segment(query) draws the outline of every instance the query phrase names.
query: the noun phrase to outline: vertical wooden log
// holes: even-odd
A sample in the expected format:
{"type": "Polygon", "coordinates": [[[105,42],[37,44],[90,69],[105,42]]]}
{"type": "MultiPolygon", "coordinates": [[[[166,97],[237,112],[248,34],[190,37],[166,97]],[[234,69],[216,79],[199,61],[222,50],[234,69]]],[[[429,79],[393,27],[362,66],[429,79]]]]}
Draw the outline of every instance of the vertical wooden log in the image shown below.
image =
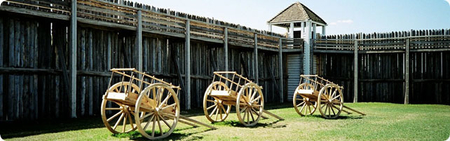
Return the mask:
{"type": "Polygon", "coordinates": [[[282,48],[282,38],[280,38],[279,41],[279,59],[278,57],[279,61],[278,59],[279,67],[279,86],[280,102],[283,103],[284,101],[284,94],[283,90],[284,86],[283,81],[284,83],[283,70],[283,65],[282,48]]]}
{"type": "MultiPolygon", "coordinates": [[[[3,67],[3,62],[5,55],[4,57],[3,51],[5,47],[5,45],[3,43],[3,34],[5,33],[3,29],[3,18],[0,18],[0,56],[1,54],[0,61],[0,67],[3,67]]],[[[4,101],[3,103],[4,90],[6,90],[3,86],[3,76],[4,75],[0,74],[0,121],[2,121],[4,120],[3,111],[4,111],[3,107],[4,101]]]]}
{"type": "MultiPolygon", "coordinates": [[[[80,41],[81,43],[80,56],[81,60],[80,65],[80,70],[82,70],[86,71],[86,32],[83,28],[81,31],[80,41]]],[[[85,97],[86,99],[86,78],[87,77],[83,76],[81,78],[81,90],[80,94],[81,108],[81,115],[84,116],[86,112],[85,113],[86,108],[85,104],[86,100],[85,97]]]]}
{"type": "Polygon", "coordinates": [[[186,105],[186,109],[191,109],[191,94],[190,89],[191,84],[190,71],[190,34],[190,20],[186,20],[186,24],[185,49],[185,89],[186,105]]]}
{"type": "MultiPolygon", "coordinates": [[[[16,56],[14,62],[14,66],[17,67],[21,67],[21,63],[20,62],[22,57],[21,56],[21,40],[20,42],[21,36],[20,30],[21,22],[17,20],[16,19],[14,26],[15,30],[14,28],[15,35],[14,33],[14,42],[15,48],[14,55],[16,56]]],[[[14,93],[15,97],[14,101],[13,101],[15,104],[15,109],[14,107],[15,118],[19,118],[20,114],[20,104],[22,104],[21,101],[21,88],[18,87],[21,86],[20,81],[20,75],[15,75],[14,80],[15,78],[15,83],[13,83],[13,87],[14,87],[16,93],[14,93]]]]}
{"type": "Polygon", "coordinates": [[[71,115],[72,119],[77,117],[76,112],[76,106],[77,85],[76,81],[77,75],[77,2],[76,0],[72,0],[71,15],[70,38],[71,52],[70,50],[71,56],[70,66],[71,82],[71,96],[70,100],[71,104],[70,105],[71,115]]]}
{"type": "Polygon", "coordinates": [[[358,42],[355,38],[354,47],[354,97],[353,102],[356,103],[358,102],[358,71],[359,73],[358,68],[358,42]]]}
{"type": "MultiPolygon", "coordinates": [[[[37,22],[33,22],[32,26],[31,27],[31,36],[32,34],[31,41],[32,39],[31,47],[31,51],[33,55],[31,64],[34,69],[38,68],[38,48],[37,41],[38,43],[37,37],[38,33],[37,32],[37,22]]],[[[39,103],[38,96],[38,75],[34,75],[30,77],[32,77],[32,81],[30,83],[32,92],[33,102],[32,109],[31,109],[33,113],[32,115],[34,120],[38,118],[38,101],[39,103]]]]}
{"type": "MultiPolygon", "coordinates": [[[[14,75],[9,75],[8,90],[8,99],[7,97],[8,106],[7,104],[8,107],[6,120],[13,120],[15,116],[14,111],[14,106],[15,102],[14,97],[16,93],[15,94],[14,84],[15,82],[14,75]]],[[[15,24],[13,19],[9,19],[9,47],[8,60],[9,60],[8,64],[9,66],[7,67],[14,67],[15,53],[14,36],[15,38],[14,26],[15,28],[14,24],[15,24]]]]}
{"type": "Polygon", "coordinates": [[[226,26],[224,29],[224,64],[225,68],[224,71],[228,71],[228,29],[226,26]]]}
{"type": "Polygon", "coordinates": [[[409,81],[410,75],[409,77],[410,73],[410,63],[409,65],[410,58],[410,39],[406,39],[405,60],[405,91],[404,104],[409,104],[409,87],[410,81],[409,83],[410,79],[409,81]]]}
{"type": "Polygon", "coordinates": [[[258,63],[259,65],[258,60],[258,44],[257,35],[255,32],[254,37],[254,75],[255,81],[258,85],[259,83],[259,76],[258,63]]]}
{"type": "Polygon", "coordinates": [[[138,24],[137,25],[136,42],[137,49],[139,50],[137,50],[138,56],[137,54],[138,60],[138,70],[141,71],[143,70],[143,60],[142,53],[143,55],[142,48],[142,12],[140,9],[137,13],[138,24]]]}
{"type": "MultiPolygon", "coordinates": [[[[89,61],[89,66],[87,70],[92,71],[93,69],[93,39],[92,30],[89,30],[88,41],[88,52],[87,56],[89,61]]],[[[89,115],[93,115],[93,79],[91,75],[88,79],[89,79],[89,81],[87,85],[88,87],[88,100],[87,98],[89,110],[88,111],[89,115]]]]}
{"type": "Polygon", "coordinates": [[[111,45],[112,43],[111,38],[112,34],[111,36],[112,33],[108,33],[107,38],[107,43],[108,41],[107,46],[107,69],[110,70],[111,68],[111,53],[112,55],[111,48],[112,48],[111,45]]]}

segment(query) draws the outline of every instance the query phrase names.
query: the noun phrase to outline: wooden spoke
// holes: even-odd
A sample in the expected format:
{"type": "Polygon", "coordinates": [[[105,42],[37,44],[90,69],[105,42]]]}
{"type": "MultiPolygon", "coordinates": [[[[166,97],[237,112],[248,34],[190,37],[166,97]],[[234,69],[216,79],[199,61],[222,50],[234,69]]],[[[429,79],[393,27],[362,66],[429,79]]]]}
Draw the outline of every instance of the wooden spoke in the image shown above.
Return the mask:
{"type": "Polygon", "coordinates": [[[333,113],[333,115],[337,115],[336,114],[332,106],[330,104],[330,108],[333,113]]]}
{"type": "Polygon", "coordinates": [[[155,117],[152,122],[153,122],[152,127],[152,135],[150,136],[154,137],[155,133],[155,132],[156,118],[158,117],[155,117]]]}
{"type": "Polygon", "coordinates": [[[216,106],[218,104],[213,104],[215,105],[212,105],[206,109],[208,110],[216,106]]]}
{"type": "Polygon", "coordinates": [[[158,115],[157,117],[157,121],[159,129],[161,135],[163,135],[163,132],[160,121],[160,117],[158,115]]]}
{"type": "Polygon", "coordinates": [[[120,123],[124,116],[124,114],[123,112],[114,126],[113,129],[115,130],[117,127],[119,123],[120,123]]]}
{"type": "Polygon", "coordinates": [[[129,121],[131,129],[132,128],[134,128],[133,121],[132,120],[134,119],[132,119],[130,114],[127,114],[129,121]]]}
{"type": "Polygon", "coordinates": [[[105,108],[105,110],[122,110],[122,108],[105,108]]]}
{"type": "Polygon", "coordinates": [[[222,105],[220,105],[223,112],[226,113],[225,107],[222,105]]]}
{"type": "Polygon", "coordinates": [[[251,111],[251,109],[248,110],[248,111],[251,116],[253,122],[254,120],[255,122],[255,119],[251,111]]]}
{"type": "Polygon", "coordinates": [[[161,110],[167,109],[167,108],[171,107],[175,107],[176,105],[176,103],[172,103],[174,104],[171,104],[161,108],[161,110]]]}
{"type": "Polygon", "coordinates": [[[129,116],[125,115],[123,121],[123,127],[122,125],[123,129],[122,127],[122,132],[125,132],[125,130],[127,118],[129,116]]]}
{"type": "Polygon", "coordinates": [[[151,113],[148,114],[144,116],[140,117],[140,121],[141,121],[148,117],[153,115],[152,111],[151,113]]]}
{"type": "Polygon", "coordinates": [[[167,103],[167,102],[169,99],[171,95],[168,94],[166,98],[160,103],[159,107],[160,109],[162,105],[167,103]]]}
{"type": "Polygon", "coordinates": [[[166,121],[162,115],[157,115],[161,117],[159,118],[164,122],[166,126],[170,128],[170,126],[167,121],[166,121]]]}
{"type": "Polygon", "coordinates": [[[123,113],[123,111],[120,111],[114,115],[106,120],[108,121],[109,122],[116,117],[123,113]]]}
{"type": "Polygon", "coordinates": [[[143,129],[146,130],[151,121],[154,121],[152,120],[156,117],[152,114],[152,116],[147,122],[143,129]]]}
{"type": "Polygon", "coordinates": [[[300,103],[296,106],[299,107],[303,105],[305,105],[305,102],[304,101],[300,103]]]}
{"type": "Polygon", "coordinates": [[[261,99],[261,96],[256,97],[258,98],[253,99],[250,103],[252,103],[256,101],[257,100],[261,99]]]}
{"type": "Polygon", "coordinates": [[[217,107],[216,105],[214,109],[209,116],[209,117],[213,117],[212,116],[217,109],[217,107]]]}
{"type": "MultiPolygon", "coordinates": [[[[221,109],[217,109],[216,111],[215,114],[216,120],[218,120],[218,114],[220,110],[221,109]]],[[[217,108],[217,106],[215,107],[217,108]]]]}
{"type": "Polygon", "coordinates": [[[219,106],[219,111],[220,119],[222,119],[222,109],[220,104],[219,106]]]}
{"type": "Polygon", "coordinates": [[[250,99],[254,99],[255,94],[256,96],[257,91],[255,90],[252,94],[250,98],[250,99]]]}

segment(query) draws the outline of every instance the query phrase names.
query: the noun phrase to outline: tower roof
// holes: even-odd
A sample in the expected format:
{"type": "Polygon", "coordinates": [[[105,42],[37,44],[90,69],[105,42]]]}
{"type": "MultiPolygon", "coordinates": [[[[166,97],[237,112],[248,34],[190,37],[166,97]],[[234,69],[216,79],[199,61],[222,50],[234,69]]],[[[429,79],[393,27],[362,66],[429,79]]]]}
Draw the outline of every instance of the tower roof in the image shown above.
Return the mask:
{"type": "Polygon", "coordinates": [[[321,18],[311,10],[300,2],[295,2],[297,3],[294,3],[282,11],[273,18],[267,22],[270,23],[276,24],[279,23],[285,23],[289,22],[304,21],[311,20],[318,23],[325,25],[327,25],[327,23],[321,18]]]}

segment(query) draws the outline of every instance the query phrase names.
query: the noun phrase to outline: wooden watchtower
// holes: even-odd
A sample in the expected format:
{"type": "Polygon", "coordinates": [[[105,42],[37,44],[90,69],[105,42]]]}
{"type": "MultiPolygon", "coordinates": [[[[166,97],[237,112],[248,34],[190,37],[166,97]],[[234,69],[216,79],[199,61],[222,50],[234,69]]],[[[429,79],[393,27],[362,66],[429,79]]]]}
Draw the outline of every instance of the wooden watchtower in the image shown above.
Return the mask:
{"type": "Polygon", "coordinates": [[[307,75],[311,74],[315,74],[315,70],[312,65],[314,62],[312,51],[312,40],[316,38],[316,28],[321,27],[322,31],[322,35],[325,35],[327,23],[321,18],[311,10],[303,4],[299,2],[295,2],[288,7],[283,10],[274,17],[267,22],[269,26],[269,30],[272,31],[272,27],[275,26],[286,28],[287,32],[287,38],[295,42],[303,40],[303,50],[300,52],[287,54],[288,64],[287,63],[288,69],[288,98],[291,98],[294,91],[298,84],[300,78],[299,77],[301,73],[307,75]],[[300,65],[303,64],[303,67],[300,65]]]}

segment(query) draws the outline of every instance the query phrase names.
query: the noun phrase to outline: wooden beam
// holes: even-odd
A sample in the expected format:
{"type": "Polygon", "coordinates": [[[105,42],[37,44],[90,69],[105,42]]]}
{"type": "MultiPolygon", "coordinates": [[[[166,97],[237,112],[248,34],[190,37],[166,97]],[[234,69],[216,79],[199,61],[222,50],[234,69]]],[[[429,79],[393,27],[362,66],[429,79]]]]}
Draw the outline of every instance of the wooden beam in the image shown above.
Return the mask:
{"type": "Polygon", "coordinates": [[[138,51],[137,49],[138,57],[138,69],[139,71],[143,71],[143,60],[142,41],[143,37],[142,36],[142,11],[140,10],[138,11],[137,12],[137,18],[138,20],[136,34],[136,44],[138,51]]]}
{"type": "Polygon", "coordinates": [[[410,43],[409,45],[410,39],[406,39],[405,60],[405,91],[404,104],[409,104],[409,92],[410,86],[409,88],[410,82],[409,78],[411,77],[409,75],[410,71],[410,63],[409,65],[410,57],[410,43]]]}
{"type": "Polygon", "coordinates": [[[5,11],[13,13],[17,13],[21,14],[34,16],[39,17],[54,19],[63,20],[70,20],[70,16],[66,15],[58,14],[54,13],[42,12],[43,11],[30,10],[22,8],[13,7],[9,6],[0,6],[0,11],[5,11]]]}
{"type": "Polygon", "coordinates": [[[225,67],[224,71],[228,71],[228,29],[226,26],[224,29],[224,59],[225,67]]]}
{"type": "Polygon", "coordinates": [[[255,32],[254,37],[254,43],[255,41],[254,50],[254,69],[255,81],[258,85],[259,81],[258,76],[259,75],[258,71],[259,73],[258,62],[259,64],[258,59],[258,52],[257,39],[257,35],[255,32]]]}
{"type": "MultiPolygon", "coordinates": [[[[107,38],[108,38],[107,49],[107,68],[109,71],[112,67],[111,68],[112,64],[112,59],[111,61],[112,57],[111,59],[112,52],[111,50],[112,46],[111,39],[112,33],[108,33],[107,38]]],[[[86,68],[81,68],[84,69],[86,68]]]]}
{"type": "Polygon", "coordinates": [[[304,53],[303,62],[303,74],[305,75],[309,75],[311,74],[310,70],[311,72],[311,21],[307,21],[306,24],[305,34],[304,43],[304,53]]]}
{"type": "Polygon", "coordinates": [[[283,55],[282,44],[282,38],[280,38],[279,41],[279,54],[278,58],[279,64],[279,86],[280,102],[282,103],[284,102],[284,98],[283,87],[284,87],[283,82],[284,82],[283,77],[284,79],[283,74],[283,60],[282,53],[283,55]]]}
{"type": "Polygon", "coordinates": [[[191,109],[191,94],[190,90],[191,82],[190,84],[191,79],[190,74],[190,37],[190,20],[186,20],[186,30],[185,35],[186,33],[185,40],[185,77],[185,91],[186,105],[186,109],[191,109]]]}
{"type": "MultiPolygon", "coordinates": [[[[1,33],[0,34],[0,55],[2,55],[2,57],[0,57],[0,67],[3,67],[3,60],[7,58],[3,55],[3,50],[6,48],[4,44],[3,45],[4,39],[4,32],[3,28],[5,24],[3,18],[0,18],[0,32],[3,32],[1,33]]],[[[0,77],[0,109],[0,118],[1,116],[0,120],[3,120],[3,117],[6,117],[3,114],[3,103],[4,105],[3,99],[6,88],[3,87],[3,74],[1,74],[0,77]]]]}
{"type": "Polygon", "coordinates": [[[76,110],[77,99],[76,101],[77,96],[77,70],[77,1],[73,0],[72,2],[71,15],[70,38],[71,38],[70,42],[71,46],[71,52],[70,50],[71,56],[71,61],[70,65],[71,65],[70,69],[71,77],[71,96],[70,100],[71,100],[70,108],[71,112],[70,111],[72,119],[77,117],[76,110]]]}
{"type": "Polygon", "coordinates": [[[353,102],[356,103],[358,102],[358,48],[359,50],[358,46],[358,42],[356,39],[354,42],[354,97],[353,102]]]}

